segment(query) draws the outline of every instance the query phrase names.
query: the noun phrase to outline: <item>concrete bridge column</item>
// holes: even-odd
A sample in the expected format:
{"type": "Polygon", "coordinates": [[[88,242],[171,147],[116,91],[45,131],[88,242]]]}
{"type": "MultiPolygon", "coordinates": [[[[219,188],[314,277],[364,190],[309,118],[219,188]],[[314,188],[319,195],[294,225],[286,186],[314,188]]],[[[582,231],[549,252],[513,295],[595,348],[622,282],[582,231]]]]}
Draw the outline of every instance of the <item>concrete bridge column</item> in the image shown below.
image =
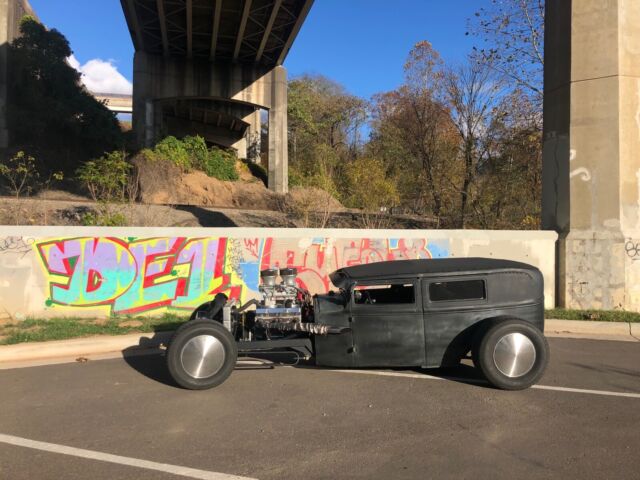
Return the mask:
{"type": "Polygon", "coordinates": [[[271,82],[271,94],[272,104],[269,113],[269,188],[274,191],[281,193],[288,193],[288,120],[287,73],[285,67],[277,66],[271,73],[272,77],[271,82]]]}
{"type": "Polygon", "coordinates": [[[640,311],[640,2],[633,0],[547,0],[546,26],[543,197],[543,227],[560,232],[558,251],[558,297],[560,305],[568,308],[595,309],[624,309],[640,311]]]}

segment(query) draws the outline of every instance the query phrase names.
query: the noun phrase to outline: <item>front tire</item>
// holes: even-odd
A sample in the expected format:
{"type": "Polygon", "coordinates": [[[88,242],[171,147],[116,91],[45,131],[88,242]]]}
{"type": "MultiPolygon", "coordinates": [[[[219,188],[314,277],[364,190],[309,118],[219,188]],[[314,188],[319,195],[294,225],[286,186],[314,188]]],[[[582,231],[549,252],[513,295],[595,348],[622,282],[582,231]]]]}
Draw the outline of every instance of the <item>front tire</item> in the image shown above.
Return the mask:
{"type": "Polygon", "coordinates": [[[203,390],[215,387],[223,383],[231,374],[236,364],[238,352],[236,343],[230,332],[222,325],[217,322],[209,320],[194,320],[183,325],[176,331],[169,344],[167,351],[167,364],[170,375],[177,384],[184,388],[194,390],[203,390]]]}
{"type": "Polygon", "coordinates": [[[549,359],[549,349],[547,341],[541,331],[530,323],[519,320],[507,320],[495,324],[486,330],[480,341],[474,354],[474,361],[476,365],[491,385],[497,388],[507,390],[522,390],[528,388],[537,382],[545,372],[549,359]]]}

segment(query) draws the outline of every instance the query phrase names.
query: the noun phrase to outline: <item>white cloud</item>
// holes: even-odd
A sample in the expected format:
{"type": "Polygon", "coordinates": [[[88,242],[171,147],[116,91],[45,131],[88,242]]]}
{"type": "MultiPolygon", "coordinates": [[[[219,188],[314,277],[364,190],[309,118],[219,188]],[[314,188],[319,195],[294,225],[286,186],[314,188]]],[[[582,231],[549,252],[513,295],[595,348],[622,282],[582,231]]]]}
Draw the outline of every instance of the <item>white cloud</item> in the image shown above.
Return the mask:
{"type": "Polygon", "coordinates": [[[132,83],[121,74],[111,60],[107,61],[100,59],[94,59],[89,61],[82,66],[73,54],[68,60],[70,65],[82,74],[82,80],[87,89],[94,93],[106,93],[127,95],[131,95],[133,90],[132,83]]]}

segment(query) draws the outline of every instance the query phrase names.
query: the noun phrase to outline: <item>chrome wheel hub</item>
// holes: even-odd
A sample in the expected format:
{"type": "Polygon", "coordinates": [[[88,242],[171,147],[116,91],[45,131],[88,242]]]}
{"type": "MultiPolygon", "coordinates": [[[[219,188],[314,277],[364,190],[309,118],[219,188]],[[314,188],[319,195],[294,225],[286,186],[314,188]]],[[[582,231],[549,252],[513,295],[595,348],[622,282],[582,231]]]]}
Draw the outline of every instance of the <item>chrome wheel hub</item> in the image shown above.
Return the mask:
{"type": "Polygon", "coordinates": [[[493,353],[494,362],[498,370],[507,377],[514,378],[521,377],[527,374],[533,368],[536,358],[536,350],[532,341],[526,336],[520,333],[512,333],[502,337],[497,343],[493,353]]]}
{"type": "Polygon", "coordinates": [[[223,367],[226,356],[225,349],[222,343],[216,337],[209,335],[202,335],[191,338],[184,346],[181,353],[181,360],[182,366],[187,374],[194,378],[199,379],[207,378],[216,374],[223,367]]]}

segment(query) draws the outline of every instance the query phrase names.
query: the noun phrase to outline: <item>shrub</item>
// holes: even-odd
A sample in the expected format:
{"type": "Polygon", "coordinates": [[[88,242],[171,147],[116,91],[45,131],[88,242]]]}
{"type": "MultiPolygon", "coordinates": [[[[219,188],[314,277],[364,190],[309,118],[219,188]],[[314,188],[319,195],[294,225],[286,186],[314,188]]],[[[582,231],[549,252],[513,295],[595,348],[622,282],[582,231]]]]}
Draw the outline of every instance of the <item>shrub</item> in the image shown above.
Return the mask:
{"type": "Polygon", "coordinates": [[[154,150],[143,150],[142,154],[150,161],[167,161],[177,166],[185,173],[195,169],[205,172],[208,176],[227,181],[237,181],[239,177],[236,167],[237,157],[233,152],[216,147],[208,148],[205,139],[199,136],[188,136],[181,140],[173,136],[169,136],[156,145],[154,150]]]}
{"type": "Polygon", "coordinates": [[[86,213],[82,216],[81,221],[83,226],[99,226],[112,227],[127,226],[127,220],[123,213],[103,211],[101,212],[92,212],[86,213]]]}
{"type": "Polygon", "coordinates": [[[124,201],[126,196],[127,188],[131,166],[126,160],[126,152],[116,151],[107,154],[95,160],[88,161],[76,171],[77,177],[84,184],[95,202],[101,202],[124,201]]]}
{"type": "Polygon", "coordinates": [[[236,167],[237,158],[235,154],[229,151],[221,149],[217,147],[212,147],[207,156],[203,171],[209,176],[225,181],[237,181],[239,177],[236,167]]]}
{"type": "Polygon", "coordinates": [[[169,136],[157,144],[153,152],[155,159],[162,159],[170,162],[180,168],[184,172],[189,172],[194,168],[192,157],[187,149],[185,142],[180,140],[173,136],[169,136]]]}
{"type": "Polygon", "coordinates": [[[29,194],[35,189],[39,179],[39,174],[36,168],[36,163],[35,158],[21,151],[9,159],[4,163],[0,163],[0,174],[5,178],[8,183],[10,190],[17,199],[24,193],[29,194]]]}

